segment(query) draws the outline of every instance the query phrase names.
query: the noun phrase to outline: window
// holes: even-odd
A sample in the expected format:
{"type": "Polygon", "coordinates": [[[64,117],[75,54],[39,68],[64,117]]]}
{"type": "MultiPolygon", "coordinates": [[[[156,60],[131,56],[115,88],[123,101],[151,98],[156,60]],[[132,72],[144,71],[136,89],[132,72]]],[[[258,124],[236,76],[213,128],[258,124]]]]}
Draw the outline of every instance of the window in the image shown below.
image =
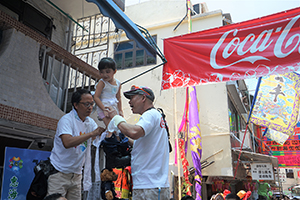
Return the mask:
{"type": "Polygon", "coordinates": [[[45,37],[49,39],[51,39],[52,29],[54,27],[52,19],[51,19],[25,1],[21,0],[0,0],[0,4],[7,8],[10,12],[8,12],[20,21],[20,22],[33,29],[45,37]]]}
{"type": "Polygon", "coordinates": [[[239,130],[241,130],[240,122],[241,124],[240,117],[236,109],[230,99],[229,101],[229,114],[230,130],[231,132],[235,133],[236,136],[239,137],[239,130]]]}
{"type": "Polygon", "coordinates": [[[240,115],[230,99],[229,97],[228,100],[229,109],[228,107],[229,116],[230,130],[230,131],[236,134],[237,137],[239,137],[239,131],[244,131],[246,127],[246,124],[242,117],[240,115]]]}
{"type": "Polygon", "coordinates": [[[294,178],[294,176],[293,169],[286,169],[286,177],[289,178],[294,178]]]}
{"type": "MultiPolygon", "coordinates": [[[[115,44],[114,60],[115,60],[117,65],[117,69],[123,69],[148,65],[156,64],[156,57],[150,56],[152,55],[147,55],[147,54],[145,50],[141,48],[137,48],[136,43],[136,42],[132,40],[124,42],[118,43],[115,44]]],[[[152,36],[155,42],[157,37],[156,36],[152,36]]]]}

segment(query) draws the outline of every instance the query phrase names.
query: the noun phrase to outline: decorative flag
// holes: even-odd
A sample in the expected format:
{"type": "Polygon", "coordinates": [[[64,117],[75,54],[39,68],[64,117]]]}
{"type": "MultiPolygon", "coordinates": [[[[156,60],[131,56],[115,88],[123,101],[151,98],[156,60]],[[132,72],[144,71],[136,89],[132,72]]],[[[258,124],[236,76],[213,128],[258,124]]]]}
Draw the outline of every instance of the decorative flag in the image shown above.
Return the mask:
{"type": "Polygon", "coordinates": [[[192,185],[189,181],[189,174],[190,174],[188,170],[189,163],[188,162],[185,155],[184,147],[184,143],[185,143],[183,139],[179,139],[179,142],[180,156],[182,163],[184,177],[185,187],[186,195],[192,196],[191,195],[190,186],[192,185]]]}
{"type": "Polygon", "coordinates": [[[299,53],[300,41],[299,35],[300,29],[300,7],[294,9],[247,21],[206,30],[164,39],[164,54],[167,61],[163,68],[162,89],[166,89],[199,85],[203,83],[228,81],[280,74],[299,70],[300,57],[299,53]]]}
{"type": "MultiPolygon", "coordinates": [[[[189,174],[188,168],[189,164],[186,158],[187,149],[188,143],[188,120],[189,104],[189,100],[188,88],[186,88],[186,101],[185,105],[184,112],[180,126],[178,131],[179,135],[178,142],[180,154],[181,163],[182,163],[184,179],[182,183],[183,189],[183,193],[191,196],[190,186],[192,185],[189,181],[189,174]]],[[[175,162],[177,165],[177,150],[176,148],[175,155],[175,162]]]]}
{"type": "MultiPolygon", "coordinates": [[[[185,105],[184,112],[180,126],[178,130],[178,133],[180,133],[180,138],[184,138],[185,140],[185,153],[187,153],[187,143],[188,133],[187,129],[188,119],[188,111],[189,107],[188,96],[188,88],[186,88],[186,101],[185,105]]],[[[175,164],[177,164],[177,142],[175,142],[175,164]]],[[[179,144],[179,139],[178,142],[179,144]]]]}
{"type": "Polygon", "coordinates": [[[264,136],[269,139],[278,143],[281,145],[283,145],[289,137],[289,135],[282,133],[281,132],[270,129],[269,128],[264,136]]]}
{"type": "Polygon", "coordinates": [[[201,169],[201,162],[200,162],[202,155],[202,140],[201,136],[200,127],[198,104],[196,92],[196,88],[194,87],[189,87],[189,131],[190,135],[191,153],[194,166],[195,170],[195,181],[196,200],[202,200],[201,193],[202,174],[201,169]]]}
{"type": "MultiPolygon", "coordinates": [[[[299,93],[300,89],[299,84],[300,76],[295,73],[288,73],[281,75],[274,75],[262,78],[260,88],[258,92],[257,99],[253,108],[253,112],[250,121],[255,124],[277,131],[290,136],[294,133],[294,128],[297,123],[298,119],[299,107],[299,93]]],[[[282,135],[278,134],[272,134],[272,137],[277,137],[279,141],[282,139],[282,135]]]]}

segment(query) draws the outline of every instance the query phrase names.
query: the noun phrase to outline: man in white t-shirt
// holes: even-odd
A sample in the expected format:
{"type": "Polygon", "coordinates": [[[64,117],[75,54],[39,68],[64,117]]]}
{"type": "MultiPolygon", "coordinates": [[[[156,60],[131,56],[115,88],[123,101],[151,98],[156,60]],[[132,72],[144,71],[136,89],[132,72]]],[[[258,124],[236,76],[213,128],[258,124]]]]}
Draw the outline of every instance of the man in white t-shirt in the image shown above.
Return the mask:
{"type": "MultiPolygon", "coordinates": [[[[54,144],[50,157],[50,161],[55,171],[48,177],[48,191],[47,195],[58,193],[70,200],[81,200],[81,190],[82,170],[85,165],[85,173],[90,168],[91,138],[101,135],[104,130],[103,128],[99,127],[93,119],[89,117],[92,111],[94,103],[93,97],[88,90],[80,89],[73,93],[71,101],[73,108],[69,113],[65,115],[58,121],[54,144]]],[[[83,178],[89,178],[89,174],[83,178]]],[[[84,188],[87,184],[83,184],[84,188]]]]}
{"type": "Polygon", "coordinates": [[[168,135],[166,130],[164,121],[161,114],[154,108],[153,103],[155,97],[153,92],[150,88],[144,87],[132,86],[130,91],[124,92],[126,98],[130,99],[129,103],[133,113],[136,114],[140,114],[141,116],[137,124],[133,125],[126,123],[125,119],[119,115],[117,113],[114,109],[108,107],[108,117],[113,118],[108,126],[108,129],[115,130],[119,129],[122,133],[133,140],[133,148],[131,154],[131,165],[133,185],[133,200],[169,200],[170,197],[168,175],[169,167],[169,150],[168,135]]]}

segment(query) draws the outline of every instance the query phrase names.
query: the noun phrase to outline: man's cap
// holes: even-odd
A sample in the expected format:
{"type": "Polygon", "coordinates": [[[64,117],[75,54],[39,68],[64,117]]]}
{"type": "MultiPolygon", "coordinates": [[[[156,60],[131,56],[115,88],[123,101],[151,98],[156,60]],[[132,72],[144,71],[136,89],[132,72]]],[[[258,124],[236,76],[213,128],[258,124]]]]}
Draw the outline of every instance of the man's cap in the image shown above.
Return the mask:
{"type": "Polygon", "coordinates": [[[140,86],[133,85],[130,90],[123,93],[126,98],[130,99],[131,96],[139,94],[140,95],[144,95],[153,102],[155,98],[153,91],[149,88],[148,87],[140,86]]]}

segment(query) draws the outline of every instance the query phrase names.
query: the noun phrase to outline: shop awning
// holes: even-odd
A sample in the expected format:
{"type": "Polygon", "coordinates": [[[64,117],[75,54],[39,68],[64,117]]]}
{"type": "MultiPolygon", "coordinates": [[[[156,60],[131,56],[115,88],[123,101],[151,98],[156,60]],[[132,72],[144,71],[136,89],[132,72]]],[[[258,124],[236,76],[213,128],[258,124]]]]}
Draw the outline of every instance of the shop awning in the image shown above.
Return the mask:
{"type": "MultiPolygon", "coordinates": [[[[245,151],[241,151],[241,156],[240,158],[241,162],[258,163],[272,163],[273,165],[273,167],[278,167],[278,159],[276,157],[262,154],[251,152],[245,151]]],[[[241,150],[236,149],[232,149],[232,150],[234,154],[239,155],[240,151],[241,150]]],[[[234,161],[236,161],[235,159],[234,161]]]]}
{"type": "Polygon", "coordinates": [[[132,22],[130,18],[111,0],[86,0],[87,2],[91,2],[96,4],[98,7],[102,15],[111,18],[114,23],[116,27],[116,28],[124,30],[126,32],[126,36],[130,39],[135,40],[136,43],[139,48],[144,48],[148,54],[155,56],[156,55],[156,51],[151,45],[138,28],[136,24],[132,22]]]}

